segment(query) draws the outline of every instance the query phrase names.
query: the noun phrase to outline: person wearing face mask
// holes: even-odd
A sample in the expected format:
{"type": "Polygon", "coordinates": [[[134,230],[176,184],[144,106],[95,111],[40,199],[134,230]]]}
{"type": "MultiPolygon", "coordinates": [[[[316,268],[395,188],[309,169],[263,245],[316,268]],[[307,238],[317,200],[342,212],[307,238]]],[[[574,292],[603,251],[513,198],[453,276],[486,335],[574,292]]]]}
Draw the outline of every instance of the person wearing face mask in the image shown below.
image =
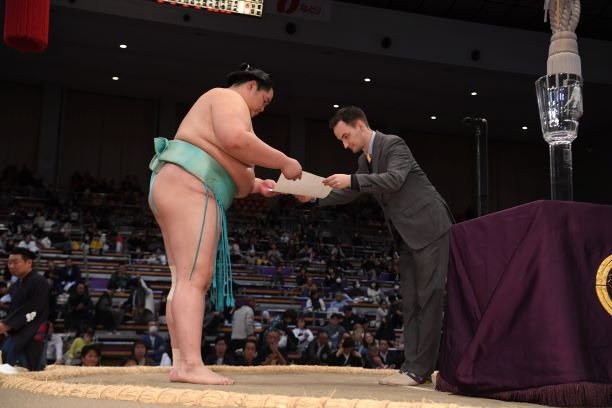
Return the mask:
{"type": "Polygon", "coordinates": [[[353,299],[365,296],[366,292],[366,288],[362,287],[360,282],[359,280],[355,280],[353,284],[349,289],[348,287],[348,295],[353,299]]]}
{"type": "Polygon", "coordinates": [[[373,303],[380,303],[383,299],[384,301],[385,296],[383,292],[376,281],[370,283],[370,287],[367,290],[367,297],[371,299],[373,303]]]}
{"type": "Polygon", "coordinates": [[[247,64],[242,64],[241,68],[227,76],[227,88],[214,88],[201,95],[183,119],[173,140],[155,138],[154,143],[156,153],[149,166],[152,171],[150,183],[149,205],[162,233],[172,280],[171,289],[167,299],[166,316],[172,343],[174,365],[169,375],[170,381],[204,384],[233,384],[232,380],[213,372],[204,366],[200,350],[204,312],[204,296],[208,293],[217,309],[234,306],[231,274],[226,212],[233,200],[256,192],[268,198],[278,194],[272,191],[275,186],[274,180],[263,180],[255,177],[255,166],[279,170],[289,181],[301,178],[302,168],[299,162],[265,143],[253,131],[252,118],[263,112],[274,96],[274,85],[270,75],[247,64]]]}
{"type": "Polygon", "coordinates": [[[146,356],[150,358],[154,361],[156,365],[160,364],[163,354],[168,351],[167,342],[162,336],[158,334],[159,328],[156,321],[148,321],[148,333],[140,338],[145,345],[147,350],[146,356]]]}

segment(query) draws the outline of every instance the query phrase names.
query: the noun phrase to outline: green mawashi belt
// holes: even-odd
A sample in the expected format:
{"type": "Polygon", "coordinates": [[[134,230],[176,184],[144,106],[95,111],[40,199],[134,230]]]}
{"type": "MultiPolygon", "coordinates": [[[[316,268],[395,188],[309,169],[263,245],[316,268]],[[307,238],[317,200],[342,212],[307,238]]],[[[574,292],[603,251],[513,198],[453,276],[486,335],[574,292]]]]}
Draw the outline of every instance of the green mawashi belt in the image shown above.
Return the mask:
{"type": "Polygon", "coordinates": [[[195,256],[189,278],[191,280],[195,267],[201,245],[209,198],[208,191],[213,192],[218,208],[215,221],[215,236],[219,236],[220,228],[220,237],[216,244],[216,255],[214,265],[214,273],[210,290],[211,301],[219,309],[224,306],[234,307],[230,255],[227,231],[227,223],[225,211],[231,204],[236,192],[236,186],[232,179],[222,166],[213,158],[197,146],[181,140],[173,140],[169,141],[165,138],[159,137],[154,139],[155,150],[156,154],[151,161],[149,167],[152,171],[149,197],[153,210],[155,208],[151,194],[154,178],[165,163],[171,163],[176,164],[202,181],[205,187],[205,200],[203,220],[195,256]]]}

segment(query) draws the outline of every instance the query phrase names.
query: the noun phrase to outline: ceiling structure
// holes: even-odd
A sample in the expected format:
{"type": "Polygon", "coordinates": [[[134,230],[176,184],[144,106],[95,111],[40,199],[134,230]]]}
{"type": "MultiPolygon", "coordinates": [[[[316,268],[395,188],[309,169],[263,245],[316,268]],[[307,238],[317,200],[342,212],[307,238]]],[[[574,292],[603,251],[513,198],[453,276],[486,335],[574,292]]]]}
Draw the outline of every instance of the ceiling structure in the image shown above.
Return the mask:
{"type": "MultiPolygon", "coordinates": [[[[544,32],[549,32],[548,26],[543,23],[543,0],[339,0],[341,2],[372,7],[433,16],[512,28],[544,32]]],[[[587,38],[612,41],[612,1],[606,0],[582,0],[580,23],[577,29],[577,35],[581,38],[587,38]]]]}
{"type": "MultiPolygon", "coordinates": [[[[542,142],[534,85],[537,76],[418,61],[410,61],[392,56],[374,55],[328,47],[293,43],[167,24],[63,7],[52,7],[49,50],[42,55],[22,55],[2,44],[0,73],[4,81],[51,83],[68,88],[136,97],[155,98],[164,97],[189,104],[205,89],[222,84],[222,79],[242,61],[258,65],[272,74],[278,86],[275,99],[266,112],[281,115],[297,114],[310,119],[327,120],[333,113],[333,105],[355,104],[364,107],[375,127],[384,130],[422,134],[456,135],[467,132],[461,121],[465,116],[482,117],[488,119],[490,138],[498,139],[542,142]],[[119,49],[120,43],[128,43],[128,49],[119,49]],[[371,83],[363,83],[365,76],[373,78],[371,83]],[[110,80],[113,75],[121,76],[119,81],[110,80]]],[[[353,4],[435,16],[546,31],[540,1],[500,0],[449,0],[389,1],[342,1],[353,4]]],[[[606,130],[606,96],[612,92],[612,85],[586,83],[585,112],[581,133],[596,135],[606,130]]],[[[605,24],[612,16],[611,1],[583,1],[584,35],[612,42],[612,24],[605,24]]],[[[0,0],[2,14],[5,1],[0,0]]]]}

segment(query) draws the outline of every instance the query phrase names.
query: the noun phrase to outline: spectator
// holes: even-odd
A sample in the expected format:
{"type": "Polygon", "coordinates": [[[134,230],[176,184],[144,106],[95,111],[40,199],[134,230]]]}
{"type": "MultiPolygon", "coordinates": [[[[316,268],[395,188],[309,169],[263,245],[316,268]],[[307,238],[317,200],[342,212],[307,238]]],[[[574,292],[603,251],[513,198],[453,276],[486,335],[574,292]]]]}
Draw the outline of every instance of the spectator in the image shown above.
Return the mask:
{"type": "Polygon", "coordinates": [[[383,292],[380,288],[377,282],[374,281],[370,283],[370,287],[367,290],[367,297],[371,299],[372,303],[376,303],[380,304],[385,298],[385,296],[383,292]]]}
{"type": "Polygon", "coordinates": [[[28,249],[31,253],[38,254],[40,250],[37,244],[35,237],[31,234],[26,234],[28,235],[25,235],[24,239],[17,244],[17,247],[22,248],[28,249]]]}
{"type": "Polygon", "coordinates": [[[18,365],[33,371],[38,371],[42,369],[44,358],[44,342],[47,330],[49,307],[49,287],[44,277],[33,270],[32,265],[35,255],[26,248],[13,248],[7,262],[9,271],[18,280],[11,295],[12,301],[6,317],[0,321],[0,335],[8,335],[2,348],[4,362],[13,366],[18,365]]]}
{"type": "Polygon", "coordinates": [[[7,283],[4,281],[0,281],[0,320],[4,319],[8,313],[10,306],[11,300],[11,296],[8,289],[7,283]]]}
{"type": "Polygon", "coordinates": [[[267,259],[273,264],[279,264],[283,259],[282,253],[277,249],[276,244],[272,243],[270,249],[267,253],[267,259]]]}
{"type": "Polygon", "coordinates": [[[358,279],[353,282],[353,285],[348,288],[347,292],[350,297],[354,299],[362,297],[366,295],[366,288],[362,287],[360,282],[358,279]]]}
{"type": "Polygon", "coordinates": [[[66,354],[66,358],[65,360],[67,365],[80,365],[81,363],[82,349],[93,342],[94,330],[88,327],[82,334],[77,331],[76,335],[69,348],[66,354]]]}
{"type": "Polygon", "coordinates": [[[83,347],[81,355],[81,361],[82,361],[81,365],[85,367],[96,367],[100,365],[101,357],[101,350],[95,345],[91,344],[83,347]]]}
{"type": "Polygon", "coordinates": [[[257,344],[256,340],[249,339],[245,341],[243,348],[243,353],[236,358],[235,363],[236,366],[256,366],[260,365],[257,356],[257,344]]]}
{"type": "Polygon", "coordinates": [[[119,308],[113,307],[113,297],[115,293],[115,289],[113,285],[109,285],[108,289],[104,291],[96,303],[95,307],[94,324],[94,328],[97,324],[101,324],[106,331],[116,332],[123,319],[125,312],[119,308]]]}
{"type": "Polygon", "coordinates": [[[272,276],[271,277],[271,287],[274,288],[283,289],[284,287],[284,273],[283,268],[280,264],[276,264],[275,270],[272,276]]]}
{"type": "Polygon", "coordinates": [[[148,321],[148,334],[142,336],[141,340],[145,344],[147,351],[146,356],[150,358],[154,361],[155,365],[160,365],[162,355],[168,351],[168,344],[166,340],[158,333],[159,329],[156,320],[148,321]]]}
{"type": "Polygon", "coordinates": [[[64,267],[61,272],[60,277],[60,283],[64,291],[68,292],[72,286],[81,281],[81,275],[80,268],[76,265],[73,264],[72,258],[68,257],[65,262],[66,262],[64,267]]]}
{"type": "Polygon", "coordinates": [[[124,367],[138,366],[138,362],[136,358],[135,357],[130,355],[124,359],[121,365],[124,367]]]}
{"type": "Polygon", "coordinates": [[[287,309],[281,315],[277,315],[271,322],[267,331],[276,331],[280,333],[281,337],[279,341],[279,348],[288,351],[293,351],[297,350],[298,340],[294,335],[292,329],[297,323],[297,311],[294,309],[287,309]]]}
{"type": "Polygon", "coordinates": [[[238,263],[242,261],[242,255],[239,244],[238,244],[234,238],[230,237],[229,239],[230,257],[230,261],[233,263],[238,263]]]}
{"type": "Polygon", "coordinates": [[[329,337],[328,333],[324,330],[320,330],[315,341],[311,342],[307,348],[305,353],[302,357],[302,361],[306,364],[315,365],[327,365],[330,357],[333,353],[329,345],[329,337]]]}
{"type": "Polygon", "coordinates": [[[307,349],[309,344],[314,340],[314,336],[311,330],[306,327],[306,323],[304,317],[299,317],[297,321],[297,326],[292,331],[294,336],[297,340],[297,351],[302,355],[307,349]]]}
{"type": "Polygon", "coordinates": [[[330,359],[330,365],[341,366],[362,367],[363,364],[360,353],[355,350],[355,346],[353,338],[348,337],[343,339],[341,345],[336,352],[330,359]]]}
{"type": "Polygon", "coordinates": [[[331,350],[335,352],[338,348],[340,344],[340,340],[345,331],[344,327],[339,324],[340,314],[335,313],[330,316],[328,325],[322,328],[328,333],[329,337],[330,344],[331,350]]]}
{"type": "Polygon", "coordinates": [[[310,276],[309,275],[306,279],[306,283],[303,288],[302,291],[301,296],[304,297],[310,297],[312,293],[313,290],[317,290],[318,292],[318,288],[315,282],[314,283],[314,278],[310,276]]]}
{"type": "Polygon", "coordinates": [[[272,330],[267,333],[266,338],[266,343],[264,347],[258,352],[257,358],[258,362],[262,365],[288,365],[287,359],[288,360],[286,353],[280,349],[279,344],[281,337],[281,332],[276,330],[272,330]]]}
{"type": "Polygon", "coordinates": [[[378,351],[378,347],[374,337],[372,333],[365,331],[363,336],[363,340],[361,345],[359,351],[363,359],[367,359],[369,348],[373,347],[378,351]]]}
{"type": "Polygon", "coordinates": [[[67,329],[72,330],[79,329],[86,326],[92,326],[92,322],[94,307],[90,296],[89,295],[87,286],[83,283],[78,283],[76,286],[76,291],[69,296],[67,306],[67,310],[65,322],[67,329]]]}
{"type": "Polygon", "coordinates": [[[341,291],[336,291],[334,299],[330,304],[329,309],[328,307],[327,312],[329,317],[332,313],[342,314],[345,306],[347,306],[352,299],[345,294],[341,291]]]}
{"type": "Polygon", "coordinates": [[[155,303],[153,290],[148,287],[144,280],[139,275],[132,281],[133,285],[133,288],[127,301],[127,308],[131,311],[132,319],[137,323],[147,323],[152,320],[155,320],[155,303]]]}
{"type": "Polygon", "coordinates": [[[132,347],[132,355],[136,360],[139,366],[156,366],[156,364],[151,358],[146,356],[147,350],[145,343],[141,340],[136,340],[132,347]]]}
{"type": "Polygon", "coordinates": [[[45,349],[46,347],[45,359],[47,365],[52,364],[63,365],[63,339],[61,334],[55,333],[53,323],[49,321],[48,333],[47,331],[45,349]]]}
{"type": "Polygon", "coordinates": [[[346,331],[352,331],[357,323],[358,324],[362,325],[365,323],[365,319],[361,316],[357,315],[353,312],[353,305],[345,305],[343,309],[344,316],[342,321],[342,325],[346,331]]]}
{"type": "Polygon", "coordinates": [[[228,344],[226,339],[223,335],[216,338],[215,343],[214,353],[209,354],[205,360],[205,365],[234,365],[234,360],[230,353],[227,352],[228,348],[228,344]]]}
{"type": "Polygon", "coordinates": [[[319,296],[319,292],[315,289],[316,290],[312,290],[310,296],[305,305],[304,310],[306,312],[325,312],[326,308],[324,300],[319,296]]]}
{"type": "Polygon", "coordinates": [[[109,280],[108,287],[113,286],[116,290],[120,291],[124,291],[128,289],[131,282],[132,282],[132,278],[129,273],[127,273],[125,264],[118,265],[116,270],[111,276],[109,280]]]}
{"type": "Polygon", "coordinates": [[[97,233],[93,235],[93,239],[90,241],[89,246],[89,250],[92,255],[100,255],[104,252],[103,251],[104,244],[99,233],[97,233]]]}
{"type": "Polygon", "coordinates": [[[395,368],[400,366],[399,358],[395,352],[389,349],[389,341],[383,338],[379,340],[378,345],[378,353],[385,368],[395,368]]]}
{"type": "Polygon", "coordinates": [[[300,293],[304,293],[302,289],[306,286],[308,282],[307,279],[308,279],[307,270],[306,268],[303,264],[299,269],[295,279],[296,281],[296,287],[301,288],[300,293]]]}
{"type": "Polygon", "coordinates": [[[256,302],[254,298],[248,298],[245,304],[236,310],[233,315],[230,348],[233,351],[243,347],[244,343],[248,336],[252,335],[255,331],[254,320],[254,311],[256,306],[256,302]]]}
{"type": "Polygon", "coordinates": [[[384,299],[379,305],[379,306],[376,311],[375,326],[377,329],[381,327],[384,321],[386,323],[388,319],[387,320],[389,310],[388,308],[388,304],[384,299]]]}

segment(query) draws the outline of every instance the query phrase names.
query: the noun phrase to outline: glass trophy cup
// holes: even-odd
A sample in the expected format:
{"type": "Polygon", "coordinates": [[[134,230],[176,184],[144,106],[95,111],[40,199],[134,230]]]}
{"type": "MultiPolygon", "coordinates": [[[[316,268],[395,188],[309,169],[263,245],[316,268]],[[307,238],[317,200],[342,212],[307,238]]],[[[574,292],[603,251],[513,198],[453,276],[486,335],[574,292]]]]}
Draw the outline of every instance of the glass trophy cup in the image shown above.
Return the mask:
{"type": "Polygon", "coordinates": [[[583,112],[582,96],[583,80],[578,74],[557,73],[540,77],[535,83],[542,130],[545,141],[549,144],[551,199],[556,200],[566,200],[571,201],[573,197],[572,168],[572,157],[571,144],[576,138],[580,118],[583,112]]]}

